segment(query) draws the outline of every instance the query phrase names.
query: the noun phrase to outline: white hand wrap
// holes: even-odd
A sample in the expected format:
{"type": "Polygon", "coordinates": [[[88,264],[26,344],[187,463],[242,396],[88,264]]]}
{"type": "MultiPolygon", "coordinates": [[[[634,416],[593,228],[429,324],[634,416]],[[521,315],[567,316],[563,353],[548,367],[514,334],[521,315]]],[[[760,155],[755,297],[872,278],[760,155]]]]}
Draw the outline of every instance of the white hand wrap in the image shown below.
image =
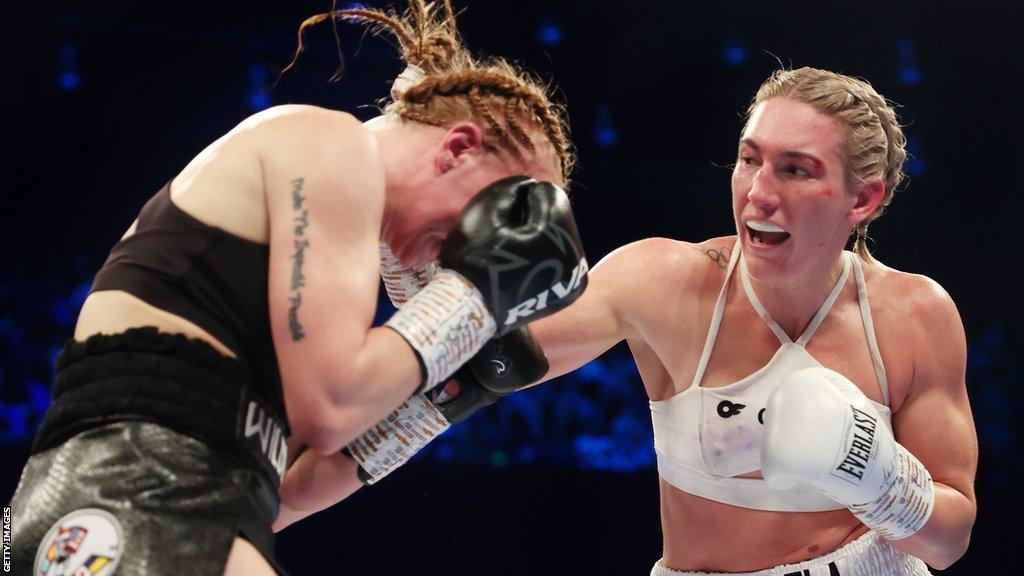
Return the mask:
{"type": "Polygon", "coordinates": [[[433,262],[413,267],[404,265],[395,257],[387,243],[380,243],[381,275],[389,299],[396,308],[401,308],[403,304],[431,281],[437,269],[437,263],[433,262]]]}
{"type": "Polygon", "coordinates": [[[889,485],[880,497],[869,503],[849,506],[850,510],[867,526],[878,532],[887,539],[896,540],[908,537],[922,528],[929,518],[933,510],[935,501],[932,477],[922,463],[904,447],[893,441],[895,456],[895,469],[889,479],[889,485]]]}
{"type": "Polygon", "coordinates": [[[347,446],[349,452],[359,465],[370,476],[366,484],[373,484],[406,462],[425,445],[448,428],[450,424],[433,404],[422,395],[416,395],[404,403],[390,415],[371,428],[347,446]]]}
{"type": "Polygon", "coordinates": [[[486,341],[495,335],[497,327],[494,318],[486,307],[481,293],[460,275],[450,270],[439,269],[432,281],[411,299],[384,324],[396,331],[418,352],[426,373],[421,391],[429,390],[437,386],[480,350],[486,341]]]}

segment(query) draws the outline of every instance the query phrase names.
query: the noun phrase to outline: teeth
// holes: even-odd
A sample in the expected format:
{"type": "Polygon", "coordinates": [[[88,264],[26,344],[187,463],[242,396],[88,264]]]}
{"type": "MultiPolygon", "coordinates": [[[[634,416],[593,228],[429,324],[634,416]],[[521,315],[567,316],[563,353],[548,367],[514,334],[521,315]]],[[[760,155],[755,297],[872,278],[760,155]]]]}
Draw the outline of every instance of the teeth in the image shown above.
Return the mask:
{"type": "Polygon", "coordinates": [[[747,226],[756,231],[763,232],[786,232],[785,230],[777,226],[767,222],[751,220],[752,221],[747,221],[747,226]]]}

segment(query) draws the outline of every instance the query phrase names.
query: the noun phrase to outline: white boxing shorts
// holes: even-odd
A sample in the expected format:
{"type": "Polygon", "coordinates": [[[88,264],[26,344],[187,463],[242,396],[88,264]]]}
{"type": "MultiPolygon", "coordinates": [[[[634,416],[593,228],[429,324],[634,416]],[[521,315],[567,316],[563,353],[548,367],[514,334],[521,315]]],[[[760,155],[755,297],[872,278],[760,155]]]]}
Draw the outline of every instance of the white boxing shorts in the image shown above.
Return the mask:
{"type": "Polygon", "coordinates": [[[666,568],[656,563],[651,572],[651,576],[926,576],[932,574],[922,560],[895,549],[883,538],[873,531],[869,532],[833,552],[805,562],[777,566],[773,568],[754,572],[731,573],[717,573],[682,571],[666,568]]]}

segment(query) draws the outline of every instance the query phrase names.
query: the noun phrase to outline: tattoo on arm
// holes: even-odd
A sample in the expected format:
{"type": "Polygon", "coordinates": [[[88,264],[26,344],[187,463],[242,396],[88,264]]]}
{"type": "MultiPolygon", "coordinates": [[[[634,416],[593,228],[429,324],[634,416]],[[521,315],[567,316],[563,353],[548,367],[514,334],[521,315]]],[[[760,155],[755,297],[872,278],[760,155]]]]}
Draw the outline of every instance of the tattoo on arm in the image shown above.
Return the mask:
{"type": "Polygon", "coordinates": [[[291,291],[289,298],[289,327],[291,335],[293,341],[297,342],[303,339],[306,334],[304,329],[299,320],[299,311],[302,301],[301,289],[305,286],[306,277],[303,272],[303,268],[305,253],[310,244],[305,235],[305,231],[309,224],[308,215],[308,210],[304,205],[307,196],[302,196],[303,178],[298,178],[291,181],[292,189],[292,201],[294,216],[293,238],[294,242],[293,264],[290,287],[291,291]]]}
{"type": "Polygon", "coordinates": [[[710,248],[706,250],[697,250],[704,254],[717,264],[719,268],[723,269],[727,268],[731,258],[731,248],[726,248],[718,249],[710,248]]]}

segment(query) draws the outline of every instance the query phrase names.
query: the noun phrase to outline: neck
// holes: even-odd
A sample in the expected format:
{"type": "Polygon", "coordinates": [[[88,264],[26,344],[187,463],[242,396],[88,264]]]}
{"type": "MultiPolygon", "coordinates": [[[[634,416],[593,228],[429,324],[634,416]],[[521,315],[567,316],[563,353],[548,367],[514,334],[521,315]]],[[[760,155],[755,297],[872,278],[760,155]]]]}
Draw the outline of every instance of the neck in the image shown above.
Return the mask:
{"type": "Polygon", "coordinates": [[[768,282],[749,275],[750,285],[770,317],[795,341],[808,325],[838,281],[843,271],[844,263],[841,251],[828,258],[824,258],[803,271],[799,275],[780,282],[768,282]]]}
{"type": "Polygon", "coordinates": [[[392,244],[395,235],[402,225],[402,215],[401,206],[406,205],[410,191],[416,188],[418,183],[413,180],[415,173],[422,164],[427,147],[415,145],[421,140],[416,135],[417,129],[392,116],[384,116],[367,126],[376,139],[385,178],[385,201],[381,225],[380,240],[392,244]]]}

